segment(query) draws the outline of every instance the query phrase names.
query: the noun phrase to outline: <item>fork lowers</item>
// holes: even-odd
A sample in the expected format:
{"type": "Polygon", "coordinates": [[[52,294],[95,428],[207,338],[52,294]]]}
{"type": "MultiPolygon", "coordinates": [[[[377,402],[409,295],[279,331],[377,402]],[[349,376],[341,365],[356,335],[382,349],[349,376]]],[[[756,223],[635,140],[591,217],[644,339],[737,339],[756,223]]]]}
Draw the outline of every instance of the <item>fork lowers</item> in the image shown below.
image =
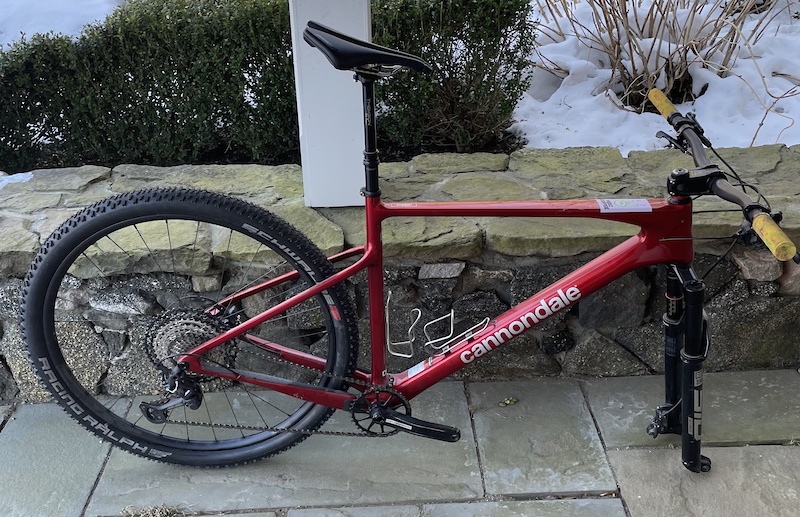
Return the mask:
{"type": "Polygon", "coordinates": [[[666,311],[662,318],[665,342],[664,379],[665,403],[657,407],[655,416],[652,423],[647,427],[647,433],[655,438],[660,434],[681,434],[680,388],[681,384],[681,364],[678,356],[683,347],[684,329],[684,301],[683,286],[675,269],[670,267],[667,272],[666,295],[667,304],[666,311]]]}
{"type": "Polygon", "coordinates": [[[710,343],[706,316],[703,309],[705,286],[697,277],[691,266],[671,266],[667,276],[667,310],[663,317],[665,337],[665,403],[657,408],[653,422],[647,427],[647,433],[655,438],[660,434],[680,434],[682,438],[682,462],[685,467],[694,472],[708,472],[712,466],[710,460],[701,454],[702,418],[702,391],[703,383],[702,364],[707,356],[710,343]]]}
{"type": "Polygon", "coordinates": [[[692,280],[684,284],[685,298],[685,324],[684,347],[681,353],[681,373],[682,397],[681,410],[682,432],[682,462],[685,467],[694,472],[708,472],[711,467],[711,461],[706,457],[701,455],[702,415],[702,394],[703,378],[702,365],[707,355],[709,342],[707,319],[702,307],[705,290],[704,282],[698,280],[692,280]]]}

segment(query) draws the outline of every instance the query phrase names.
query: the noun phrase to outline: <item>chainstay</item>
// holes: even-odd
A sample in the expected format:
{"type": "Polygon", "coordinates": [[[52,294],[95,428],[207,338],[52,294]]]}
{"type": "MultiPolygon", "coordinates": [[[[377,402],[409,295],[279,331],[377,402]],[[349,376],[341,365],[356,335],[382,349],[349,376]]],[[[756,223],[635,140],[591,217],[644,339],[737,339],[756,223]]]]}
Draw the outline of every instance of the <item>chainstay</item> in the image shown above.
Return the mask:
{"type": "MultiPolygon", "coordinates": [[[[309,429],[304,429],[284,428],[266,425],[262,426],[239,425],[227,424],[213,424],[205,422],[201,422],[178,420],[169,420],[168,423],[172,424],[194,426],[208,428],[230,429],[248,431],[303,434],[308,436],[315,435],[353,437],[380,438],[391,436],[391,434],[369,433],[364,431],[358,432],[313,430],[309,429]]],[[[390,393],[399,399],[410,408],[407,399],[401,394],[395,390],[388,388],[379,388],[375,387],[381,391],[390,393]]]]}
{"type": "MultiPolygon", "coordinates": [[[[251,350],[245,351],[242,352],[261,357],[278,364],[287,365],[291,367],[317,374],[330,379],[343,381],[350,385],[354,384],[373,389],[384,389],[381,386],[356,379],[355,377],[340,376],[332,373],[324,372],[314,368],[289,361],[276,356],[276,355],[263,352],[258,353],[251,350]]],[[[257,345],[250,343],[246,340],[243,340],[252,346],[258,348],[257,345]]]]}
{"type": "MultiPolygon", "coordinates": [[[[247,431],[285,433],[301,434],[310,436],[315,435],[353,437],[381,438],[391,436],[387,434],[370,433],[363,431],[358,432],[336,431],[329,431],[305,429],[284,428],[266,425],[262,426],[223,424],[213,424],[205,422],[199,422],[184,420],[167,420],[170,424],[194,426],[208,428],[229,429],[247,431]]],[[[341,380],[351,385],[355,384],[375,391],[379,390],[391,393],[408,406],[408,401],[402,394],[390,388],[363,381],[352,377],[342,376],[320,371],[314,368],[288,361],[272,354],[247,351],[247,353],[259,356],[273,362],[312,372],[334,380],[341,380]]],[[[354,410],[350,410],[351,416],[354,410]]]]}

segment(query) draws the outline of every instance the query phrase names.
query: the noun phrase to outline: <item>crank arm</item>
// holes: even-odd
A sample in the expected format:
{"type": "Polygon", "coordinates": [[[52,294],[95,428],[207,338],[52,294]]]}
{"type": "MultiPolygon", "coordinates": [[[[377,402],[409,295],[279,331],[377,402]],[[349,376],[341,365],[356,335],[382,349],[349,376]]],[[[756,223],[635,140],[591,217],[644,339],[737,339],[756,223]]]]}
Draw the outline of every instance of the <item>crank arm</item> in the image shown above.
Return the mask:
{"type": "Polygon", "coordinates": [[[397,430],[418,436],[448,442],[456,442],[460,440],[461,434],[459,429],[453,427],[422,420],[389,408],[382,408],[380,411],[382,416],[380,418],[383,424],[397,430]]]}

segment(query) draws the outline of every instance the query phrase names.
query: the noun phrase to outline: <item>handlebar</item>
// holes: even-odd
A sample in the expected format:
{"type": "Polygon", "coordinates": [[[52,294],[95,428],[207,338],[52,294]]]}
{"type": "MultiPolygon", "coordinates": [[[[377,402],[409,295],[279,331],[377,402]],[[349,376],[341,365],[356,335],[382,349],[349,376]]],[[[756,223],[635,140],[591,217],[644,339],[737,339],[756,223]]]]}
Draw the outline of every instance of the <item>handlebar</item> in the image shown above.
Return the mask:
{"type": "Polygon", "coordinates": [[[738,205],[742,208],[745,218],[751,222],[754,231],[778,260],[787,261],[798,257],[796,246],[772,218],[764,207],[755,202],[747,193],[734,187],[721,175],[718,167],[711,162],[699,133],[695,121],[681,114],[674,105],[670,102],[662,91],[658,89],[651,89],[648,93],[648,98],[661,114],[675,129],[683,139],[690,150],[696,167],[709,176],[709,188],[712,193],[725,200],[738,205]]]}
{"type": "Polygon", "coordinates": [[[762,212],[754,217],[752,221],[752,227],[776,258],[781,261],[787,261],[793,259],[797,252],[796,246],[768,214],[762,212]]]}
{"type": "Polygon", "coordinates": [[[653,88],[648,93],[648,98],[665,119],[669,120],[672,115],[676,114],[680,114],[676,107],[671,103],[663,92],[657,88],[653,88]]]}
{"type": "Polygon", "coordinates": [[[685,140],[690,149],[696,166],[700,168],[705,168],[713,165],[706,152],[705,147],[697,132],[694,128],[694,121],[681,114],[660,89],[654,88],[648,92],[648,98],[658,110],[663,117],[677,130],[685,140]]]}

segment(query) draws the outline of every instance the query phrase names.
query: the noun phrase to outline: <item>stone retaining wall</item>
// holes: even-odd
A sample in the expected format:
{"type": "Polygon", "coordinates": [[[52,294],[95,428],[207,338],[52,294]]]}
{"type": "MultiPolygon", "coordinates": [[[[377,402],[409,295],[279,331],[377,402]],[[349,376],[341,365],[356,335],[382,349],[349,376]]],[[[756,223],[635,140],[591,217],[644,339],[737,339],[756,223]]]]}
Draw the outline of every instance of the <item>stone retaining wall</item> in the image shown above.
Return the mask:
{"type": "MultiPolygon", "coordinates": [[[[421,308],[425,322],[454,311],[456,328],[470,326],[515,304],[636,232],[632,226],[602,221],[444,218],[393,219],[385,223],[387,287],[392,291],[391,334],[395,340],[405,339],[412,309],[421,308]]],[[[301,172],[298,166],[215,165],[160,168],[121,164],[113,169],[92,166],[70,169],[44,170],[13,177],[0,191],[0,313],[3,335],[0,344],[0,399],[18,397],[40,401],[44,396],[30,372],[17,326],[19,292],[22,278],[41,241],[60,223],[81,207],[119,192],[155,186],[187,186],[224,192],[260,204],[289,220],[329,254],[364,241],[363,217],[359,208],[309,209],[303,205],[301,172]]],[[[420,155],[409,162],[381,164],[384,199],[395,201],[546,199],[665,196],[665,177],[674,168],[692,166],[689,158],[674,151],[634,152],[625,159],[613,148],[581,148],[566,150],[523,150],[510,155],[420,155]]],[[[633,272],[521,337],[517,342],[465,370],[466,375],[483,378],[539,375],[606,376],[660,372],[663,353],[661,322],[665,270],[655,267],[633,272]]],[[[800,348],[794,335],[800,322],[800,267],[776,262],[768,252],[738,247],[706,277],[713,343],[707,366],[711,370],[796,367],[800,361],[800,348]]],[[[800,243],[800,149],[777,145],[744,150],[720,150],[745,178],[759,185],[777,210],[785,212],[784,229],[800,243]]],[[[698,214],[694,234],[700,238],[732,235],[741,221],[740,212],[698,214]]],[[[697,269],[703,275],[727,246],[714,241],[699,241],[697,269]]],[[[361,334],[366,336],[365,279],[359,276],[352,282],[362,323],[361,334]]],[[[392,369],[406,368],[430,354],[419,342],[413,358],[392,358],[392,369]]],[[[717,209],[721,202],[700,200],[697,209],[717,209]]]]}

